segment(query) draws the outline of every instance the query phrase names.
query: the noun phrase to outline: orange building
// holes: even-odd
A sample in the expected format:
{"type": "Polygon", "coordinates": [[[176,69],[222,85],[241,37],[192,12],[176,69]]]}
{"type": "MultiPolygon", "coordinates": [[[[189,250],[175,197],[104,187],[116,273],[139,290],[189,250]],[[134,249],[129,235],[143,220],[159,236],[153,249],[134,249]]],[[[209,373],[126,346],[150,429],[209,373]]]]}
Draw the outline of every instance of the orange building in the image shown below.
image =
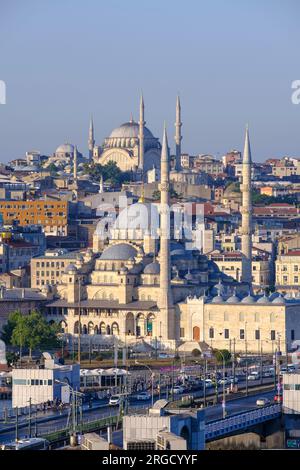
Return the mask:
{"type": "Polygon", "coordinates": [[[0,201],[0,214],[2,214],[4,225],[10,225],[14,223],[17,223],[22,226],[33,225],[42,225],[46,234],[50,235],[67,235],[67,230],[69,211],[68,201],[46,200],[42,200],[20,201],[17,200],[13,201],[0,201]]]}

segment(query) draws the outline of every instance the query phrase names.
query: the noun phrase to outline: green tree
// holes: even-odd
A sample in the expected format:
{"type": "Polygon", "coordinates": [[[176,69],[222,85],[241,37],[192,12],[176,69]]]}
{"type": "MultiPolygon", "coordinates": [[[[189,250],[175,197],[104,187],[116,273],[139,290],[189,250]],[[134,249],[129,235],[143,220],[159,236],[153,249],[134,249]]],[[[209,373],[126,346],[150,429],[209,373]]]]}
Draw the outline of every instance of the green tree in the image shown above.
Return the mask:
{"type": "Polygon", "coordinates": [[[214,355],[218,363],[222,363],[223,361],[223,356],[225,360],[225,363],[227,363],[229,362],[231,358],[231,354],[228,350],[224,349],[220,350],[214,350],[214,355]]]}
{"type": "Polygon", "coordinates": [[[11,313],[10,312],[7,323],[3,326],[1,335],[1,339],[7,344],[12,344],[12,337],[13,331],[17,324],[19,319],[22,315],[20,311],[16,311],[11,313]]]}
{"type": "Polygon", "coordinates": [[[29,315],[19,317],[12,333],[12,344],[20,347],[20,351],[24,347],[28,347],[30,357],[31,357],[33,349],[44,349],[58,347],[59,343],[58,335],[59,331],[59,327],[56,323],[50,324],[47,322],[40,312],[36,311],[32,311],[29,315]]]}

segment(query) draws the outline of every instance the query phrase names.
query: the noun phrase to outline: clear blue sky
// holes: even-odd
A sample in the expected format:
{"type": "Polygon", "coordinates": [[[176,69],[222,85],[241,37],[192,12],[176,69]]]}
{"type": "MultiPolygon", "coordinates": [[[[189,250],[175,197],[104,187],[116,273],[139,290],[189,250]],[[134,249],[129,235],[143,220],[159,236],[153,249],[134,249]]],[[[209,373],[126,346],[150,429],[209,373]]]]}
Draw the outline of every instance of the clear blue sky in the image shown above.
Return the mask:
{"type": "Polygon", "coordinates": [[[249,123],[253,157],[257,161],[274,156],[291,155],[300,156],[300,107],[291,103],[291,82],[300,78],[299,46],[300,32],[299,24],[300,4],[299,0],[150,0],[0,0],[0,79],[7,83],[7,105],[0,105],[0,162],[24,155],[26,150],[37,149],[46,154],[52,153],[59,144],[69,141],[78,145],[80,151],[87,153],[87,137],[90,112],[94,117],[96,142],[100,144],[113,128],[128,120],[131,112],[137,120],[140,90],[143,90],[147,125],[157,137],[161,137],[163,124],[166,119],[172,149],[173,145],[176,93],[180,93],[182,105],[183,133],[182,151],[192,153],[211,153],[220,155],[232,148],[241,148],[245,123],[249,123]]]}

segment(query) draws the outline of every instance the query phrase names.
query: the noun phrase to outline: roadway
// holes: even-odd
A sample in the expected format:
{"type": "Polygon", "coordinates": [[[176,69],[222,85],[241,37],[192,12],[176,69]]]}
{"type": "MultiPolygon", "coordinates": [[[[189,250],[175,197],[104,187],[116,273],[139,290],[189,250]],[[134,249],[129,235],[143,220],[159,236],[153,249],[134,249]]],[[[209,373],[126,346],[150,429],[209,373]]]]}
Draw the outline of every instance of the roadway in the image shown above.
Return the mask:
{"type": "MultiPolygon", "coordinates": [[[[37,417],[37,424],[38,434],[41,435],[57,431],[66,427],[68,422],[69,410],[59,412],[52,411],[51,414],[37,417]]],[[[112,407],[108,406],[108,399],[95,402],[94,400],[92,409],[87,405],[83,405],[82,422],[92,421],[110,416],[116,416],[118,413],[118,407],[112,407]]],[[[274,396],[274,391],[260,392],[254,395],[246,397],[234,399],[227,402],[226,410],[229,415],[250,409],[255,408],[255,404],[257,397],[261,397],[265,396],[272,400],[274,396]]],[[[7,442],[15,439],[15,424],[12,422],[5,424],[3,422],[0,426],[0,442],[7,442]]],[[[151,399],[144,401],[139,401],[132,395],[129,401],[129,412],[139,411],[144,407],[148,408],[151,404],[151,399]]],[[[206,408],[206,415],[209,421],[216,419],[222,418],[222,405],[220,404],[206,408]]],[[[19,420],[19,438],[28,436],[28,415],[19,420]]],[[[188,394],[199,398],[203,397],[203,390],[187,392],[188,394]]],[[[208,400],[211,401],[215,393],[214,388],[207,388],[207,392],[208,400]]],[[[33,434],[35,429],[35,417],[33,414],[31,427],[33,434]]],[[[222,386],[218,386],[219,400],[222,400],[222,386]]],[[[174,395],[174,399],[180,399],[182,394],[174,395]]],[[[166,393],[161,393],[161,398],[166,398],[166,393]]],[[[260,381],[254,381],[258,383],[252,385],[259,385],[260,381]]],[[[240,387],[245,386],[241,381],[240,387]]],[[[155,401],[159,398],[156,394],[155,401]]]]}

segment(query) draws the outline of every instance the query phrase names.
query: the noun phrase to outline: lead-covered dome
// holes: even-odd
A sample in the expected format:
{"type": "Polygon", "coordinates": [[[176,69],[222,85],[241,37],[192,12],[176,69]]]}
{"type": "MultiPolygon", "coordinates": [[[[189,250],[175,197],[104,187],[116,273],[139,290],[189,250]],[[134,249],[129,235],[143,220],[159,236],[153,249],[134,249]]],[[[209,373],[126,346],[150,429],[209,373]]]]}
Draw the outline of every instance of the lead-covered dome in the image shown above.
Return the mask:
{"type": "Polygon", "coordinates": [[[105,249],[100,257],[100,260],[129,260],[130,258],[134,258],[137,254],[137,249],[132,246],[128,244],[124,243],[119,243],[121,244],[116,244],[109,247],[105,249]]]}
{"type": "MultiPolygon", "coordinates": [[[[139,124],[136,122],[132,120],[123,124],[119,127],[115,128],[111,133],[109,137],[110,138],[138,138],[139,136],[139,124]]],[[[146,127],[144,127],[144,138],[149,138],[153,139],[154,137],[150,130],[146,127]]]]}
{"type": "Polygon", "coordinates": [[[144,274],[154,274],[156,275],[160,273],[160,264],[156,261],[153,262],[147,265],[144,269],[144,274]]]}
{"type": "Polygon", "coordinates": [[[64,143],[57,147],[55,154],[73,154],[74,150],[74,146],[72,144],[68,143],[64,143]]]}

